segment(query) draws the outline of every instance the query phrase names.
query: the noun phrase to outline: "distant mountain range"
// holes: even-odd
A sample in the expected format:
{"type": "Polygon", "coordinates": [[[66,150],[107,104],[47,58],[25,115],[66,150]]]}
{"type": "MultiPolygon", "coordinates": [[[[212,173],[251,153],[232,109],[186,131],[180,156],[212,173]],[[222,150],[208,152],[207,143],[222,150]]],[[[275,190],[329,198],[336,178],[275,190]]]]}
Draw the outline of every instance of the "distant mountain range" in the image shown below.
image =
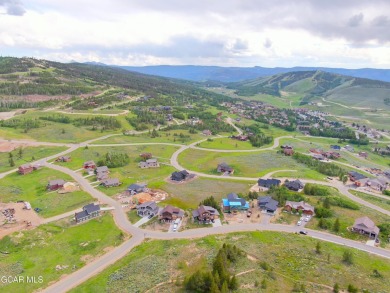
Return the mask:
{"type": "Polygon", "coordinates": [[[226,87],[234,90],[237,95],[244,96],[252,96],[260,94],[281,97],[289,93],[301,97],[301,104],[305,104],[314,98],[326,98],[326,100],[340,103],[347,105],[358,107],[389,109],[390,86],[389,82],[349,76],[321,71],[303,71],[291,72],[237,82],[224,84],[226,87]]]}
{"type": "Polygon", "coordinates": [[[372,79],[390,82],[390,69],[374,69],[370,68],[354,69],[315,67],[299,67],[285,68],[279,67],[275,68],[255,67],[230,67],[208,66],[203,66],[185,65],[181,66],[167,65],[161,65],[157,66],[147,66],[143,67],[125,66],[118,66],[127,70],[141,73],[166,77],[196,81],[200,82],[205,81],[235,82],[283,73],[303,71],[321,71],[345,75],[355,77],[372,79]]]}

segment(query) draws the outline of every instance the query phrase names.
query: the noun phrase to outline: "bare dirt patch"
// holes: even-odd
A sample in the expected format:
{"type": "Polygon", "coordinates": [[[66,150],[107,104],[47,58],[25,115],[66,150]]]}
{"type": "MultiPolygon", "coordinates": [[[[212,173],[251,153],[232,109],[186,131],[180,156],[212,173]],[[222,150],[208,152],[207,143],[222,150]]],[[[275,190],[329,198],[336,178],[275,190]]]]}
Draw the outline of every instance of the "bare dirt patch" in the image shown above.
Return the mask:
{"type": "Polygon", "coordinates": [[[32,210],[24,210],[24,203],[0,203],[0,239],[7,235],[17,231],[32,229],[40,225],[44,221],[32,210]],[[2,212],[8,209],[14,209],[15,211],[13,217],[13,221],[8,221],[2,212]]]}

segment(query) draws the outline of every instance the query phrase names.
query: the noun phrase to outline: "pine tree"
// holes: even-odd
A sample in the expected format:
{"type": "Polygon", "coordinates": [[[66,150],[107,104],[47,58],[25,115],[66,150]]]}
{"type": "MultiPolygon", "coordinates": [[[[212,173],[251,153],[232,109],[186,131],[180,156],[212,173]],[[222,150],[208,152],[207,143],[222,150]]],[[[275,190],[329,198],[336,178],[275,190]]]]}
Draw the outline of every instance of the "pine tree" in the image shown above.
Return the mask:
{"type": "Polygon", "coordinates": [[[239,286],[238,281],[235,275],[230,279],[229,285],[229,289],[233,290],[233,291],[238,289],[239,286]]]}
{"type": "Polygon", "coordinates": [[[316,245],[316,252],[317,254],[321,254],[321,246],[320,242],[317,242],[316,245]]]}
{"type": "Polygon", "coordinates": [[[335,283],[333,288],[333,292],[335,293],[339,293],[340,288],[339,290],[339,284],[337,283],[335,283]]]}
{"type": "Polygon", "coordinates": [[[13,157],[10,157],[9,160],[10,167],[14,167],[15,165],[15,161],[14,163],[13,157]]]}
{"type": "Polygon", "coordinates": [[[340,225],[339,218],[336,218],[335,223],[334,221],[333,229],[335,232],[339,232],[340,230],[340,225]]]}
{"type": "Polygon", "coordinates": [[[225,280],[221,288],[221,293],[228,293],[229,292],[228,285],[226,281],[225,280]]]}

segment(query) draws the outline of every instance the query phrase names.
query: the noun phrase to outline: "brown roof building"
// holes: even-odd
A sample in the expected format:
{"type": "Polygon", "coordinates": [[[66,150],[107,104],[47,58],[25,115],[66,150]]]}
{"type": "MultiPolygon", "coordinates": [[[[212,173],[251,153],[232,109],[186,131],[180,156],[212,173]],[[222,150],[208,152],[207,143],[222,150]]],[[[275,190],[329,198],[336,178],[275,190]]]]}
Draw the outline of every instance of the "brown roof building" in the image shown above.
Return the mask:
{"type": "Polygon", "coordinates": [[[374,238],[376,239],[378,235],[380,230],[379,229],[372,220],[371,220],[367,216],[356,219],[354,224],[352,228],[352,231],[358,233],[369,236],[370,238],[374,238]]]}

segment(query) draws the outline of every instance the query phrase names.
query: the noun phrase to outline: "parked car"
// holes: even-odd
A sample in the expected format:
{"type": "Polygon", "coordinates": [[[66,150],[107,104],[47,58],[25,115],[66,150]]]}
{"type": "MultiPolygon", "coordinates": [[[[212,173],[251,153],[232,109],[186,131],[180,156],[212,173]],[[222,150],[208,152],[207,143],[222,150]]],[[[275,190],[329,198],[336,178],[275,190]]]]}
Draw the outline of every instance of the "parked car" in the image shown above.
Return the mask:
{"type": "Polygon", "coordinates": [[[155,215],[152,214],[151,213],[148,217],[148,219],[150,219],[155,215]]]}
{"type": "Polygon", "coordinates": [[[309,233],[306,231],[301,230],[300,232],[299,230],[299,234],[307,235],[309,233]]]}
{"type": "Polygon", "coordinates": [[[38,213],[43,210],[39,208],[34,208],[34,212],[35,211],[38,213]]]}
{"type": "Polygon", "coordinates": [[[173,232],[176,232],[177,230],[178,224],[174,223],[173,228],[173,232]]]}
{"type": "Polygon", "coordinates": [[[298,227],[299,226],[303,223],[302,222],[300,219],[297,223],[298,227]]]}

